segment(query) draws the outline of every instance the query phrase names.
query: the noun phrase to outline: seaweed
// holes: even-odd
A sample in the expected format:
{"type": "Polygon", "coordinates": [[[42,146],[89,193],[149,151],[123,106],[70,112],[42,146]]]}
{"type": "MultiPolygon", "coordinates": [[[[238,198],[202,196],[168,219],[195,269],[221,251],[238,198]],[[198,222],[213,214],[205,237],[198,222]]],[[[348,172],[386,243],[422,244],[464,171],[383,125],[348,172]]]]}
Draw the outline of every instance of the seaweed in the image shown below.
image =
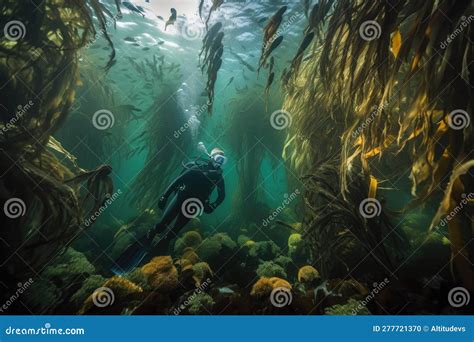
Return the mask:
{"type": "MultiPolygon", "coordinates": [[[[56,255],[62,251],[83,229],[81,225],[85,215],[80,205],[83,198],[79,191],[80,184],[71,187],[63,182],[67,179],[72,178],[79,169],[72,163],[73,157],[52,140],[52,136],[64,122],[74,102],[79,73],[77,64],[78,50],[97,35],[97,27],[101,30],[112,50],[108,64],[112,63],[115,53],[106,29],[106,16],[98,0],[78,1],[34,1],[37,10],[31,11],[31,3],[6,0],[0,4],[0,23],[10,34],[0,37],[0,81],[3,86],[1,102],[0,167],[2,175],[0,182],[0,197],[3,203],[17,203],[22,210],[9,217],[2,215],[0,240],[8,242],[1,247],[1,277],[7,287],[18,282],[19,278],[34,276],[56,255]]],[[[102,199],[102,193],[97,200],[92,206],[97,206],[102,199]]]]}

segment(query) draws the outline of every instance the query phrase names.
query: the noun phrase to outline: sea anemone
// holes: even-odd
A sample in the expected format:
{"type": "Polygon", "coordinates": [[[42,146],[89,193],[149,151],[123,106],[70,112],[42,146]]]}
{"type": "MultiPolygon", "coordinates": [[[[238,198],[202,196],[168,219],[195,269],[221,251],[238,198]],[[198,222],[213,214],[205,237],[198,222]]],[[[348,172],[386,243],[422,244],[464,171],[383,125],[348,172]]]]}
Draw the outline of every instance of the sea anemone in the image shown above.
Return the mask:
{"type": "Polygon", "coordinates": [[[169,256],[159,256],[153,258],[150,262],[143,266],[141,269],[147,280],[148,285],[154,289],[165,292],[171,291],[177,288],[178,284],[178,273],[176,267],[174,266],[172,258],[169,256]]]}

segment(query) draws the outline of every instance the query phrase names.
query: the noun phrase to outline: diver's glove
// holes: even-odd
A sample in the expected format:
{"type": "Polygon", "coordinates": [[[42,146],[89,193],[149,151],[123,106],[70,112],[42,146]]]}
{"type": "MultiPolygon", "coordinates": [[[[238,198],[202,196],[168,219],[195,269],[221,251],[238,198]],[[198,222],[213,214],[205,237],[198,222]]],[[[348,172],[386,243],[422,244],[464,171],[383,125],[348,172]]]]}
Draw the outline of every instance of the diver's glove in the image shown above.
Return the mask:
{"type": "Polygon", "coordinates": [[[161,197],[158,202],[158,208],[162,210],[164,209],[166,205],[167,199],[165,196],[161,196],[161,197]]]}
{"type": "Polygon", "coordinates": [[[204,207],[204,212],[208,214],[212,213],[215,209],[217,206],[213,203],[206,202],[206,203],[204,207]]]}

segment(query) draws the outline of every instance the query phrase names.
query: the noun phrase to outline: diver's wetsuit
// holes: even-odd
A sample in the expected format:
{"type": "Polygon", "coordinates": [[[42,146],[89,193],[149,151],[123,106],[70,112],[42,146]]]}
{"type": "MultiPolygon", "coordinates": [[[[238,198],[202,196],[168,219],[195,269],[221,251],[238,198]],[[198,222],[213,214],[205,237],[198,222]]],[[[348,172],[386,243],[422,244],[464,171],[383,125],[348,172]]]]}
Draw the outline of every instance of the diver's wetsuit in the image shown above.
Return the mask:
{"type": "Polygon", "coordinates": [[[162,219],[155,227],[154,234],[163,232],[165,236],[161,239],[160,244],[164,244],[167,248],[168,243],[175,235],[182,228],[189,222],[190,218],[183,214],[184,210],[182,208],[183,202],[189,199],[198,199],[203,206],[206,213],[210,213],[221,204],[225,197],[225,186],[221,167],[215,166],[211,160],[210,162],[204,164],[200,164],[193,162],[186,164],[184,172],[173,181],[164,193],[160,201],[162,205],[167,202],[167,200],[171,194],[175,193],[173,198],[164,211],[162,219]],[[209,203],[210,197],[213,191],[217,186],[218,192],[218,196],[215,202],[209,203]],[[171,222],[176,219],[173,226],[171,222]],[[168,234],[172,231],[175,234],[168,234]]]}

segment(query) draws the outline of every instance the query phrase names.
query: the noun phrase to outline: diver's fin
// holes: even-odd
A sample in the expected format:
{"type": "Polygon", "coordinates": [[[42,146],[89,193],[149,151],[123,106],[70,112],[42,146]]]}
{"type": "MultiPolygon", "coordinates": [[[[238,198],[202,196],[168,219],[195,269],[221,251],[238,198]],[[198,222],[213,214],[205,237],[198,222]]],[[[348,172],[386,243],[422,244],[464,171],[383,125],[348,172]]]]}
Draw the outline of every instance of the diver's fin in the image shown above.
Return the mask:
{"type": "Polygon", "coordinates": [[[150,251],[151,247],[151,243],[150,238],[146,235],[140,239],[129,245],[126,249],[115,261],[111,268],[111,270],[114,274],[119,275],[129,272],[135,268],[140,264],[150,251]]]}

